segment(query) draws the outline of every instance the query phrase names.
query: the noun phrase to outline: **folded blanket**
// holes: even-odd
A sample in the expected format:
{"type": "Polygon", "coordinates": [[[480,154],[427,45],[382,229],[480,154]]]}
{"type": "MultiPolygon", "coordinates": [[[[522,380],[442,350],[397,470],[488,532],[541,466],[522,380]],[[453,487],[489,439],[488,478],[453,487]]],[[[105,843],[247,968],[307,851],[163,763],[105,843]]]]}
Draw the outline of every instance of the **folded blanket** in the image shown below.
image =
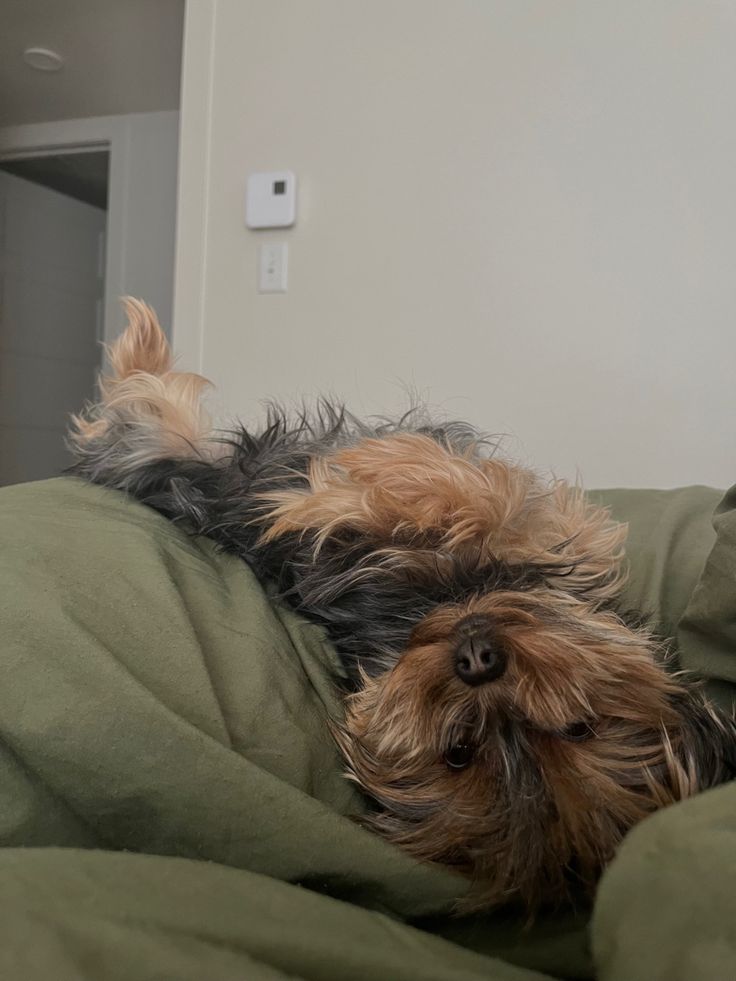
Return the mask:
{"type": "MultiPolygon", "coordinates": [[[[218,554],[209,541],[188,537],[157,514],[118,494],[67,478],[0,491],[0,902],[0,976],[23,978],[367,978],[517,978],[594,976],[584,912],[544,917],[528,932],[506,912],[458,920],[451,910],[467,884],[446,871],[419,864],[355,823],[365,804],[344,777],[325,722],[341,713],[333,679],[340,666],[322,631],[272,602],[242,561],[218,554]]],[[[728,698],[733,679],[733,563],[734,512],[723,505],[716,546],[709,518],[721,495],[704,487],[668,492],[603,492],[598,496],[631,523],[631,577],[624,604],[646,610],[673,637],[679,630],[683,664],[710,670],[717,697],[728,698]]],[[[688,808],[726,820],[728,787],[655,816],[631,836],[603,884],[593,946],[605,977],[631,979],[630,963],[615,959],[626,946],[631,901],[626,888],[658,896],[652,865],[643,884],[629,850],[649,849],[647,833],[670,843],[691,827],[688,808]]],[[[672,890],[672,867],[659,858],[668,892],[684,920],[697,900],[706,903],[711,883],[679,854],[681,895],[672,890]]],[[[665,912],[651,906],[646,915],[654,937],[665,912]]]]}

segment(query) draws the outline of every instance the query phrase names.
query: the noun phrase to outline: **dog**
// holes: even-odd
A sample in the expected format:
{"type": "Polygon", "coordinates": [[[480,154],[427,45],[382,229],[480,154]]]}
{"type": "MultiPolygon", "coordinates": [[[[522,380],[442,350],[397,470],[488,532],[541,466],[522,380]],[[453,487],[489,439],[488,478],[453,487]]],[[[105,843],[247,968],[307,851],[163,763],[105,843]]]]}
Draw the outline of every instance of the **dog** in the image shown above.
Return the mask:
{"type": "Polygon", "coordinates": [[[697,684],[666,670],[661,645],[644,626],[629,623],[614,609],[623,581],[625,527],[587,500],[581,489],[503,459],[470,425],[434,422],[417,410],[398,420],[365,423],[327,401],[293,416],[271,405],[261,428],[215,433],[201,405],[205,379],[173,370],[171,351],[152,310],[139,301],[127,300],[129,327],[110,351],[110,373],[100,380],[100,400],[74,419],[71,437],[77,477],[123,491],[244,560],[261,580],[275,585],[280,600],[327,629],[345,668],[344,719],[333,730],[349,775],[374,804],[368,826],[419,859],[457,870],[473,882],[460,911],[518,903],[529,912],[590,894],[627,831],[653,811],[733,778],[736,768],[736,722],[710,705],[697,684]]]}

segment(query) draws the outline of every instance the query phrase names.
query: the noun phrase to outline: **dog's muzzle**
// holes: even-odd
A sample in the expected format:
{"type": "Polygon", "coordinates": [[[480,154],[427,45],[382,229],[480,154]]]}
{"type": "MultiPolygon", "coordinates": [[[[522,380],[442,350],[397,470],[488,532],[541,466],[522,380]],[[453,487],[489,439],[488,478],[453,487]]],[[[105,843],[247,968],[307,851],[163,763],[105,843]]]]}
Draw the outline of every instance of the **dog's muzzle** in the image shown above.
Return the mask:
{"type": "Polygon", "coordinates": [[[501,677],[505,671],[507,662],[506,654],[500,647],[494,634],[492,622],[487,618],[482,616],[470,616],[460,622],[456,629],[458,640],[454,655],[454,665],[457,676],[466,684],[473,687],[491,682],[501,677]]]}

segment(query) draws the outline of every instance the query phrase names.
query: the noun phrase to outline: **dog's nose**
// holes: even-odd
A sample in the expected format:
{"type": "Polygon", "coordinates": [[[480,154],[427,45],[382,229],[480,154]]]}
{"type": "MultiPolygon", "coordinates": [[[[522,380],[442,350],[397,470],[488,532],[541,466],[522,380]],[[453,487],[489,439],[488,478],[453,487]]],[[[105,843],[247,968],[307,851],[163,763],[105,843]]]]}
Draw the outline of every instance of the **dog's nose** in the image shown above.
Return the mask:
{"type": "Polygon", "coordinates": [[[506,666],[506,655],[499,647],[490,628],[486,625],[468,623],[461,633],[460,641],[455,651],[455,673],[468,686],[477,686],[496,680],[504,673],[506,666]]]}

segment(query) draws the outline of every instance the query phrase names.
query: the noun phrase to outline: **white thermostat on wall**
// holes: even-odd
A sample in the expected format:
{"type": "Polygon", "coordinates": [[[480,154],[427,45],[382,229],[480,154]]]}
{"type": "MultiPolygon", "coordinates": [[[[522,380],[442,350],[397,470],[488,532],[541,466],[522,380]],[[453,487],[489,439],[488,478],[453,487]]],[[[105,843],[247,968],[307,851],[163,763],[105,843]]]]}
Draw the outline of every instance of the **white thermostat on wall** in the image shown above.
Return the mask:
{"type": "Polygon", "coordinates": [[[253,229],[287,227],[294,224],[296,216],[296,177],[292,171],[256,172],[248,176],[246,195],[246,225],[253,229]]]}

